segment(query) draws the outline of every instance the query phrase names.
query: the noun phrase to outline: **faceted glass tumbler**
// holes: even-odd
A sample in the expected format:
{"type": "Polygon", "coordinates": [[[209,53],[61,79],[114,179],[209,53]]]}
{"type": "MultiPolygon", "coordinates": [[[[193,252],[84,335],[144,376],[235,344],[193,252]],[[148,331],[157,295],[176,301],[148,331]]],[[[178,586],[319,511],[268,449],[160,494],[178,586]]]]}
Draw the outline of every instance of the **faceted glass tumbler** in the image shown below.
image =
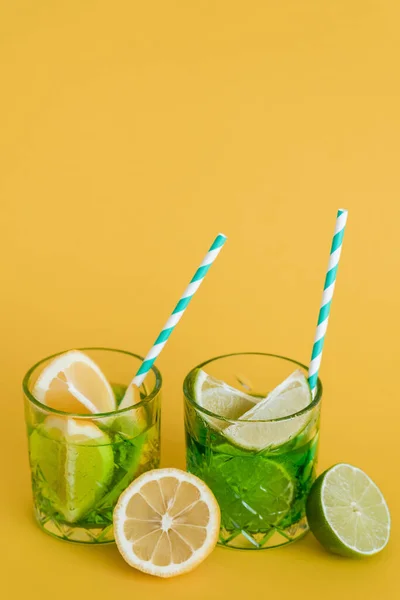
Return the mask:
{"type": "Polygon", "coordinates": [[[244,415],[235,420],[224,418],[203,408],[197,401],[196,377],[199,369],[254,398],[254,402],[258,402],[294,371],[299,368],[307,375],[306,367],[294,360],[270,354],[254,353],[243,353],[223,356],[206,361],[191,371],[184,380],[185,425],[187,456],[187,470],[205,481],[214,493],[221,509],[221,527],[219,544],[230,548],[251,549],[264,549],[284,545],[301,538],[308,530],[305,508],[306,499],[316,475],[319,433],[320,404],[322,395],[322,384],[318,381],[317,393],[310,404],[297,413],[271,420],[246,420],[244,415]],[[238,432],[242,432],[246,424],[246,440],[242,439],[238,432]]]}
{"type": "MultiPolygon", "coordinates": [[[[41,528],[46,532],[62,540],[91,544],[113,542],[113,510],[120,494],[138,476],[144,472],[158,467],[160,458],[160,407],[162,380],[160,372],[153,366],[140,389],[139,402],[128,408],[100,414],[73,414],[51,408],[41,403],[33,394],[35,383],[42,372],[57,355],[53,355],[39,362],[28,371],[23,380],[24,401],[35,517],[41,528]]],[[[120,350],[97,348],[87,348],[80,350],[97,364],[111,385],[118,404],[143,359],[139,356],[120,350]]]]}

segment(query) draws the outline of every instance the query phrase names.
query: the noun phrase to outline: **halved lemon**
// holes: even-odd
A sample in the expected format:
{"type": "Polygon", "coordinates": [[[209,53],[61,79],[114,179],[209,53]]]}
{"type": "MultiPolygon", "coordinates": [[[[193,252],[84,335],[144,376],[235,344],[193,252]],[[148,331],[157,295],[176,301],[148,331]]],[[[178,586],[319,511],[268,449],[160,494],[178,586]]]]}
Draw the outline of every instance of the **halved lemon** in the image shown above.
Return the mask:
{"type": "Polygon", "coordinates": [[[43,370],[35,384],[33,394],[38,401],[52,408],[69,413],[84,414],[111,412],[116,410],[116,403],[113,391],[109,383],[98,366],[90,357],[79,351],[74,350],[65,353],[57,357],[43,370]]]}
{"type": "Polygon", "coordinates": [[[214,496],[205,483],[193,475],[175,468],[151,470],[137,478],[122,494],[114,511],[114,530],[116,542],[120,553],[128,564],[146,573],[161,577],[172,577],[192,570],[197,566],[211,553],[217,542],[220,524],[220,509],[214,496]]]}

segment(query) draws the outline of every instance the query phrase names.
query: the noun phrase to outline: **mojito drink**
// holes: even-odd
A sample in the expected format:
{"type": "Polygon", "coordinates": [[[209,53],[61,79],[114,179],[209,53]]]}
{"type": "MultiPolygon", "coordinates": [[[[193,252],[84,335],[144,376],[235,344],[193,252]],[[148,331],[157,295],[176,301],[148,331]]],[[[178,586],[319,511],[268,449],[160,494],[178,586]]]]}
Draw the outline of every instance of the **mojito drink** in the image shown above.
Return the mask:
{"type": "MultiPolygon", "coordinates": [[[[117,410],[127,388],[125,383],[111,383],[108,389],[110,407],[114,405],[116,410],[93,413],[81,402],[103,402],[102,409],[106,408],[103,389],[88,378],[84,382],[76,364],[58,373],[39,402],[34,394],[36,373],[28,374],[24,382],[26,419],[28,435],[28,443],[35,514],[38,523],[48,533],[66,540],[85,543],[103,543],[113,541],[113,510],[120,495],[133,480],[144,472],[159,467],[160,412],[160,379],[157,372],[153,372],[138,392],[135,404],[128,410],[117,410]],[[53,407],[62,402],[74,410],[81,409],[78,413],[66,412],[53,407]],[[68,394],[64,389],[68,378],[68,394]],[[84,393],[87,401],[78,394],[84,393]]],[[[117,362],[112,371],[122,376],[121,363],[131,363],[126,376],[131,377],[135,369],[135,356],[101,350],[91,352],[98,361],[106,353],[111,354],[111,362],[117,362]]]]}
{"type": "Polygon", "coordinates": [[[235,548],[260,549],[289,543],[301,537],[308,529],[305,511],[307,497],[316,475],[317,452],[318,448],[320,387],[317,396],[313,399],[304,373],[300,369],[287,376],[287,371],[299,365],[278,357],[247,354],[220,358],[203,365],[189,374],[185,382],[185,413],[187,456],[187,469],[205,481],[214,493],[221,508],[221,527],[219,544],[235,548]],[[280,383],[270,370],[277,369],[281,383],[274,390],[272,383],[280,383]],[[216,378],[222,370],[223,380],[216,378]],[[261,369],[257,375],[253,369],[261,369]],[[234,382],[235,387],[225,382],[234,382]]]}

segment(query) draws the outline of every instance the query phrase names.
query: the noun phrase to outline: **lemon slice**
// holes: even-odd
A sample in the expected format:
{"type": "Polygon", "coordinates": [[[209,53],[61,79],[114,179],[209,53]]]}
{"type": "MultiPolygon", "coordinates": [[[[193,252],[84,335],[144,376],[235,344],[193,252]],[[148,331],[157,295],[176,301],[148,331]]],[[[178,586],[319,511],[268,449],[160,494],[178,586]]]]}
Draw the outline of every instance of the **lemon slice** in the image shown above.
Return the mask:
{"type": "Polygon", "coordinates": [[[220,519],[220,511],[216,499],[206,484],[192,474],[173,468],[152,470],[140,476],[123,492],[114,511],[114,531],[118,549],[128,564],[144,572],[161,577],[172,577],[192,570],[208,556],[215,546],[219,535],[220,519]]]}
{"type": "Polygon", "coordinates": [[[113,391],[109,383],[100,369],[93,360],[83,353],[78,351],[70,351],[57,357],[43,370],[35,384],[33,394],[37,400],[49,407],[65,412],[79,414],[85,414],[111,412],[116,410],[116,403],[113,391]]]}
{"type": "Polygon", "coordinates": [[[261,401],[239,418],[247,422],[234,424],[225,429],[224,435],[237,446],[250,450],[261,450],[268,447],[275,448],[284,444],[294,437],[306,426],[312,415],[304,414],[285,419],[281,421],[271,421],[271,419],[277,419],[294,415],[309,405],[312,401],[311,391],[307,380],[302,371],[296,370],[261,401]],[[251,424],[247,421],[256,421],[251,424]]]}
{"type": "Polygon", "coordinates": [[[44,422],[37,427],[29,438],[30,457],[33,469],[39,469],[41,475],[43,494],[51,499],[53,505],[67,522],[74,523],[85,515],[105,493],[112,479],[114,468],[114,457],[110,439],[102,430],[92,423],[77,419],[56,416],[46,417],[44,422]]]}
{"type": "MultiPolygon", "coordinates": [[[[195,376],[193,387],[195,400],[199,405],[213,413],[228,419],[236,420],[254,406],[260,399],[244,393],[209,375],[200,368],[195,376]]],[[[215,428],[221,430],[227,427],[230,424],[221,419],[214,418],[203,413],[203,418],[215,428]]]]}

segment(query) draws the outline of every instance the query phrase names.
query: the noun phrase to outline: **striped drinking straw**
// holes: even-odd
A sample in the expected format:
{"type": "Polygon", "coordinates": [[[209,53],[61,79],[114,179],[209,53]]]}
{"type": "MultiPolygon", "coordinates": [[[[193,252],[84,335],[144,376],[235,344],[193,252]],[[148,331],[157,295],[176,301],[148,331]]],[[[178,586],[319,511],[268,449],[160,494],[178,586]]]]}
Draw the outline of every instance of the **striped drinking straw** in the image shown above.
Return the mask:
{"type": "Polygon", "coordinates": [[[333,295],[335,287],[337,272],[348,213],[348,211],[343,209],[339,209],[337,215],[335,229],[330,253],[330,257],[324,287],[316,332],[312,352],[311,360],[308,373],[308,377],[313,399],[315,396],[317,388],[318,375],[321,362],[322,354],[328,323],[333,295]]]}
{"type": "MultiPolygon", "coordinates": [[[[134,385],[138,387],[142,384],[147,374],[166,343],[172,332],[183,315],[191,300],[203,281],[205,276],[221,250],[227,239],[226,235],[218,234],[205,257],[198,268],[185,291],[181,297],[171,315],[167,321],[141,365],[130,385],[134,385]]],[[[118,408],[125,408],[125,396],[118,408]]]]}

